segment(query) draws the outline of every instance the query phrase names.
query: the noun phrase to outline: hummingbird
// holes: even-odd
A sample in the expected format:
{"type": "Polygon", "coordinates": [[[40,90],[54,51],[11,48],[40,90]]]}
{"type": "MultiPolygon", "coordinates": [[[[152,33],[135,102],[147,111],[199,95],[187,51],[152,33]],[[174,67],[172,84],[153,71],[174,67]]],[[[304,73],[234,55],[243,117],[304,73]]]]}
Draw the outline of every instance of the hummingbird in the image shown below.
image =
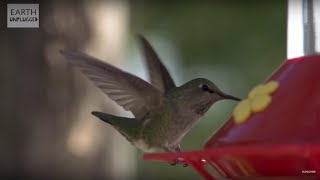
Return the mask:
{"type": "MultiPolygon", "coordinates": [[[[184,136],[198,123],[200,119],[214,103],[220,100],[225,99],[240,101],[237,97],[227,94],[220,90],[214,83],[207,79],[203,78],[197,78],[177,87],[168,71],[151,45],[142,35],[138,35],[147,68],[151,84],[134,75],[119,69],[94,57],[81,52],[70,50],[62,50],[60,51],[71,65],[79,70],[99,88],[111,99],[128,111],[132,112],[135,118],[120,117],[102,112],[93,111],[92,114],[103,121],[111,125],[133,145],[144,152],[181,152],[180,143],[184,136]]],[[[175,165],[179,163],[184,164],[178,159],[168,163],[175,165]]]]}

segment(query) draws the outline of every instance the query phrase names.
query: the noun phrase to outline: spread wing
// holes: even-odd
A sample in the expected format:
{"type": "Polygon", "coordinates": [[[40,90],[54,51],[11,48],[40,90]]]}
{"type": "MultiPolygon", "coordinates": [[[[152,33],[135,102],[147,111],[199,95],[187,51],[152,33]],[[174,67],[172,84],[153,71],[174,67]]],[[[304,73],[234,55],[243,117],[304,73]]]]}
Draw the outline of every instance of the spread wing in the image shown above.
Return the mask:
{"type": "Polygon", "coordinates": [[[132,112],[136,119],[140,119],[152,108],[158,105],[161,101],[161,92],[145,81],[131,74],[125,72],[113,66],[81,52],[62,50],[61,52],[72,65],[78,69],[98,87],[113,100],[125,109],[132,112]]]}
{"type": "Polygon", "coordinates": [[[150,44],[144,37],[140,35],[139,37],[141,44],[143,53],[145,57],[145,59],[149,73],[149,77],[151,81],[151,84],[159,90],[164,93],[170,89],[176,87],[176,86],[173,80],[165,67],[162,63],[160,59],[150,44]]]}

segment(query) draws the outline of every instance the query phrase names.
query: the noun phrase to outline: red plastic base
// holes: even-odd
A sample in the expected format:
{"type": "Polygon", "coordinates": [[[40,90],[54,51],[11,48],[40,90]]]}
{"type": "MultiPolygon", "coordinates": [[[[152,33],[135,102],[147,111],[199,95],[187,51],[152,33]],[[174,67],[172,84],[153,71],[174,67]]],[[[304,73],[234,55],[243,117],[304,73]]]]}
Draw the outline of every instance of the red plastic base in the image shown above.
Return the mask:
{"type": "Polygon", "coordinates": [[[320,145],[250,145],[252,146],[222,147],[217,147],[213,149],[207,149],[198,151],[194,151],[177,153],[164,153],[144,154],[144,160],[156,160],[171,161],[177,158],[181,158],[201,174],[206,179],[220,179],[221,177],[228,178],[251,177],[267,176],[272,177],[276,177],[308,176],[315,176],[320,177],[320,145]],[[216,174],[210,174],[205,168],[206,164],[216,169],[216,174]],[[202,159],[206,159],[205,163],[202,159]]]}

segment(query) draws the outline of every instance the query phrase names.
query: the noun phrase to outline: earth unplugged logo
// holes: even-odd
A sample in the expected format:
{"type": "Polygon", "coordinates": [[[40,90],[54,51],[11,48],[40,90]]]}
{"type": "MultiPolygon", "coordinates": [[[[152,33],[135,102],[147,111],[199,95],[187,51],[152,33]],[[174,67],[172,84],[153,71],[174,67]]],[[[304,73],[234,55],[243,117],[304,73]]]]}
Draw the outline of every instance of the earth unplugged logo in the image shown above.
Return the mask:
{"type": "Polygon", "coordinates": [[[7,27],[10,28],[39,28],[39,4],[7,4],[7,27]]]}

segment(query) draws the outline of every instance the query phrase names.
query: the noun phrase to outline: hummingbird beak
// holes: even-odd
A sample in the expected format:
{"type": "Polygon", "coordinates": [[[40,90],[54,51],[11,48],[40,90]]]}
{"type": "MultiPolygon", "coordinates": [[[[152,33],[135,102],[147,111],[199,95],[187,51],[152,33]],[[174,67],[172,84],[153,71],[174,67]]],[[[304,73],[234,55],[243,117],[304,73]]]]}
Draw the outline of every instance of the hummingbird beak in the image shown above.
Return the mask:
{"type": "Polygon", "coordinates": [[[228,99],[237,101],[241,101],[241,99],[234,96],[222,93],[219,93],[220,96],[224,99],[228,99]]]}

